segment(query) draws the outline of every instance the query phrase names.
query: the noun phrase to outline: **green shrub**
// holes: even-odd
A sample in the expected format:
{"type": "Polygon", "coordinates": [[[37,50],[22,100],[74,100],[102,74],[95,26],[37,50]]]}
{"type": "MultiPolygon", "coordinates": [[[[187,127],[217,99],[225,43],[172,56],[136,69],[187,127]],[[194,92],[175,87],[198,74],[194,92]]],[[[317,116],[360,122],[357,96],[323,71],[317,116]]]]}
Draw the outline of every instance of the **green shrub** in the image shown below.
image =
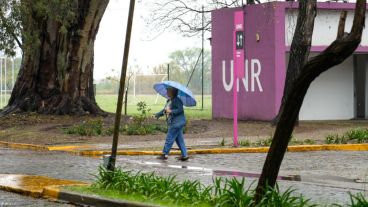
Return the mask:
{"type": "Polygon", "coordinates": [[[69,134],[74,134],[82,136],[92,136],[101,135],[103,132],[103,124],[102,120],[98,119],[99,120],[90,120],[86,121],[81,124],[76,125],[69,127],[63,129],[64,133],[69,134]]]}
{"type": "Polygon", "coordinates": [[[344,137],[345,137],[349,140],[355,141],[357,143],[364,143],[368,142],[368,129],[364,129],[358,128],[357,129],[353,129],[345,133],[344,132],[344,137]]]}
{"type": "Polygon", "coordinates": [[[151,110],[144,101],[141,101],[137,103],[137,111],[141,113],[133,116],[133,120],[134,124],[138,126],[138,130],[140,127],[144,127],[145,123],[146,124],[148,116],[148,114],[151,110]]]}
{"type": "Polygon", "coordinates": [[[257,142],[253,144],[256,146],[261,147],[270,146],[272,142],[272,138],[273,139],[271,136],[270,138],[262,140],[255,141],[257,142]]]}
{"type": "Polygon", "coordinates": [[[314,140],[310,139],[305,139],[304,142],[305,144],[312,145],[316,143],[314,140]]]}
{"type": "Polygon", "coordinates": [[[173,176],[165,177],[157,176],[153,173],[143,173],[139,172],[135,174],[131,172],[124,171],[118,168],[112,172],[100,167],[97,179],[93,186],[101,189],[112,190],[117,190],[124,194],[139,194],[151,199],[170,200],[178,204],[190,204],[195,206],[201,204],[205,204],[211,202],[211,187],[206,187],[198,181],[192,181],[186,180],[181,183],[177,182],[173,176]]]}
{"type": "Polygon", "coordinates": [[[292,137],[290,141],[289,142],[290,145],[303,145],[304,143],[304,141],[301,141],[293,137],[292,137]]]}
{"type": "Polygon", "coordinates": [[[346,136],[339,136],[338,134],[335,134],[331,135],[327,135],[325,139],[325,143],[328,144],[344,144],[348,143],[348,140],[344,137],[346,136]]]}
{"type": "Polygon", "coordinates": [[[214,181],[214,196],[213,203],[217,206],[231,207],[234,206],[251,206],[253,197],[253,192],[249,190],[250,189],[245,190],[245,180],[243,177],[241,181],[240,181],[234,178],[230,179],[224,178],[226,179],[220,178],[215,178],[214,181]]]}
{"type": "Polygon", "coordinates": [[[368,198],[364,197],[365,196],[361,193],[357,193],[359,194],[354,195],[350,193],[349,192],[350,198],[350,204],[344,205],[334,204],[334,206],[339,207],[347,206],[354,207],[367,207],[368,205],[368,198]]]}
{"type": "Polygon", "coordinates": [[[272,207],[292,207],[313,206],[317,206],[310,204],[310,199],[304,199],[302,195],[298,196],[292,195],[295,194],[293,189],[289,188],[284,192],[280,192],[278,185],[276,185],[275,188],[271,188],[267,189],[266,193],[262,200],[261,201],[257,206],[272,207]]]}
{"type": "Polygon", "coordinates": [[[248,140],[240,140],[239,143],[240,146],[248,147],[251,146],[251,142],[248,140]]]}
{"type": "Polygon", "coordinates": [[[219,143],[220,146],[225,146],[226,142],[225,143],[225,138],[222,138],[221,142],[220,140],[219,143]]]}
{"type": "Polygon", "coordinates": [[[368,205],[368,198],[364,197],[365,196],[361,193],[359,193],[355,195],[350,194],[351,205],[349,206],[354,207],[367,207],[368,205]]]}
{"type": "Polygon", "coordinates": [[[342,135],[341,136],[337,134],[331,135],[327,135],[325,139],[325,143],[328,144],[338,144],[357,143],[367,143],[368,141],[368,129],[356,128],[357,129],[352,129],[346,132],[342,135]]]}
{"type": "MultiPolygon", "coordinates": [[[[254,190],[245,189],[245,178],[239,180],[235,178],[220,178],[218,177],[213,180],[214,184],[207,186],[203,185],[200,181],[196,181],[185,180],[181,182],[176,181],[174,176],[164,177],[155,175],[154,173],[143,173],[139,172],[135,174],[129,171],[124,171],[118,168],[113,171],[109,171],[104,168],[100,167],[96,182],[91,186],[103,190],[114,190],[126,195],[139,195],[144,197],[149,200],[169,201],[177,205],[190,206],[212,206],[235,207],[244,207],[253,205],[254,190]]],[[[275,188],[268,188],[265,196],[256,207],[271,207],[288,206],[292,207],[296,206],[301,207],[308,206],[312,206],[309,201],[304,199],[301,195],[297,196],[292,195],[294,191],[289,189],[281,193],[277,185],[275,188]]]]}

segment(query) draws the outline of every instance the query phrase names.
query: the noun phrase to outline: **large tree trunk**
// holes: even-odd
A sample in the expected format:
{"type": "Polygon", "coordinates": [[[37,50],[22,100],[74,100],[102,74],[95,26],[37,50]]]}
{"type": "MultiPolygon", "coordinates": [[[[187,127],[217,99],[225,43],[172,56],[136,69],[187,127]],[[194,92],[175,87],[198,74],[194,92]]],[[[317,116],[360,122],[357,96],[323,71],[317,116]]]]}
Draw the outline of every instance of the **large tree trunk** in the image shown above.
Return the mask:
{"type": "Polygon", "coordinates": [[[334,66],[339,64],[351,55],[360,44],[365,18],[366,4],[366,0],[357,0],[353,25],[350,33],[343,33],[345,25],[345,21],[346,13],[343,12],[340,21],[337,38],[327,49],[317,56],[308,60],[308,56],[310,47],[316,9],[316,0],[308,0],[304,1],[299,1],[299,12],[296,29],[292,44],[287,76],[291,79],[286,81],[283,100],[280,110],[279,118],[271,146],[266,158],[256,191],[255,202],[258,203],[266,192],[267,185],[274,188],[280,167],[293,131],[304,98],[310,85],[320,74],[334,66]]]}
{"type": "Polygon", "coordinates": [[[34,36],[36,46],[23,47],[23,58],[21,68],[17,80],[7,107],[0,113],[3,115],[19,111],[33,111],[45,114],[84,114],[89,113],[103,115],[104,113],[97,105],[95,101],[95,95],[93,83],[93,74],[94,42],[103,15],[108,4],[109,0],[78,0],[78,6],[75,10],[76,15],[76,20],[63,31],[62,26],[59,22],[52,18],[45,18],[38,15],[33,11],[27,13],[27,20],[23,22],[24,33],[28,33],[34,36]]]}

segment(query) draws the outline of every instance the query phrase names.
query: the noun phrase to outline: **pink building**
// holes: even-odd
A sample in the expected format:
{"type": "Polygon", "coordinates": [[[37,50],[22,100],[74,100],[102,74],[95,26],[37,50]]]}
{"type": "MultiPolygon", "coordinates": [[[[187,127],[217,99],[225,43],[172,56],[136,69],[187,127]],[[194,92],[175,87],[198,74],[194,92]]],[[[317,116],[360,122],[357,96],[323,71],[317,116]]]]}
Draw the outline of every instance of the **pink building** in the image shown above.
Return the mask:
{"type": "MultiPolygon", "coordinates": [[[[233,106],[232,92],[234,84],[239,84],[238,99],[238,118],[242,120],[272,120],[278,113],[282,97],[290,47],[297,20],[298,2],[272,2],[262,4],[250,5],[243,8],[228,8],[212,11],[212,94],[213,118],[232,118],[233,106]],[[244,66],[245,77],[235,81],[232,74],[233,66],[233,47],[234,11],[244,11],[244,42],[245,62],[244,66]]],[[[343,63],[324,73],[313,82],[306,96],[299,116],[301,120],[318,120],[364,118],[368,117],[368,85],[366,81],[368,77],[368,30],[364,29],[362,43],[355,53],[343,63]]],[[[349,3],[318,3],[318,13],[316,18],[311,51],[311,55],[315,55],[324,50],[336,37],[340,11],[347,10],[348,14],[346,25],[347,32],[351,28],[355,4],[349,3]]],[[[366,17],[366,26],[368,22],[366,17]]]]}

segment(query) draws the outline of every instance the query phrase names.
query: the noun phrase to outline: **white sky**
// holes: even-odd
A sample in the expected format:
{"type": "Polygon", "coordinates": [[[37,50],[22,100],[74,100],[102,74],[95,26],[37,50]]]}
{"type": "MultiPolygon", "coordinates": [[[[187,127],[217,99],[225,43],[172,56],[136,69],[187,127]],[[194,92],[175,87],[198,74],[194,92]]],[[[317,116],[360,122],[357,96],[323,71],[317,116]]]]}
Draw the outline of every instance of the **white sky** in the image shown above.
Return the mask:
{"type": "MultiPolygon", "coordinates": [[[[130,51],[128,64],[131,66],[139,65],[144,73],[150,73],[153,67],[162,63],[166,63],[170,52],[180,49],[184,49],[188,47],[201,47],[201,37],[185,38],[174,32],[168,31],[153,40],[149,41],[147,39],[147,34],[144,34],[145,23],[142,17],[149,15],[149,9],[141,3],[136,3],[132,34],[130,51]]],[[[119,70],[121,69],[126,28],[129,4],[129,0],[111,0],[102,20],[100,26],[96,39],[95,46],[95,61],[94,78],[97,80],[101,79],[107,76],[107,74],[111,74],[111,69],[119,70]]],[[[205,39],[205,47],[209,48],[209,41],[205,39]]]]}

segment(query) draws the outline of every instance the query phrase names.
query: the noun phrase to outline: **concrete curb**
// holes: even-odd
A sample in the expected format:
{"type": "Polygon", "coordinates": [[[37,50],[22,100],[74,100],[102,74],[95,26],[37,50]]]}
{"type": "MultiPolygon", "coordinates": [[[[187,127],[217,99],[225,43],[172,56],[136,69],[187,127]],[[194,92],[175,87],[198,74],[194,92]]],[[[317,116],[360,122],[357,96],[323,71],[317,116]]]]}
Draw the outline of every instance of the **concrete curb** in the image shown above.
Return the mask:
{"type": "MultiPolygon", "coordinates": [[[[48,146],[28,144],[6,142],[0,141],[0,146],[18,149],[40,150],[49,151],[61,151],[71,153],[76,155],[89,156],[101,156],[106,154],[110,154],[110,150],[87,150],[93,146],[89,145],[76,145],[54,146],[48,146]]],[[[287,151],[290,152],[297,152],[320,151],[368,151],[368,143],[362,144],[341,144],[319,145],[302,145],[288,146],[287,151]]],[[[196,149],[188,150],[188,154],[217,154],[240,153],[267,153],[270,147],[239,147],[237,148],[223,148],[201,149],[196,149]]],[[[159,151],[150,151],[128,150],[118,150],[117,154],[120,155],[136,156],[137,155],[159,155],[163,152],[159,151]]],[[[176,150],[172,150],[170,154],[177,155],[181,153],[176,150]]]]}
{"type": "Polygon", "coordinates": [[[37,150],[49,151],[48,147],[41,145],[26,144],[22,143],[16,143],[10,142],[0,141],[0,145],[1,147],[5,147],[17,149],[22,149],[37,150]]]}
{"type": "MultiPolygon", "coordinates": [[[[368,151],[368,144],[334,144],[332,145],[302,145],[288,146],[287,151],[290,152],[297,152],[320,151],[368,151]]],[[[218,154],[241,153],[267,153],[270,147],[256,147],[254,148],[220,148],[204,149],[200,149],[188,150],[188,154],[218,154]]],[[[132,156],[137,155],[158,155],[163,153],[160,151],[138,151],[118,150],[117,155],[128,155],[132,156]]],[[[102,150],[84,150],[86,151],[81,151],[76,154],[87,156],[101,156],[106,154],[110,154],[110,151],[102,150]]],[[[178,151],[171,151],[170,154],[178,155],[181,153],[178,151]]]]}
{"type": "Polygon", "coordinates": [[[80,149],[82,150],[84,149],[94,147],[90,145],[56,145],[52,146],[38,145],[33,144],[17,143],[10,142],[0,141],[0,147],[6,147],[16,149],[26,149],[31,150],[50,151],[60,151],[71,152],[73,153],[80,149]]]}
{"type": "Polygon", "coordinates": [[[156,206],[154,205],[141,203],[121,200],[108,199],[92,195],[87,195],[61,189],[62,187],[71,186],[84,186],[89,184],[77,181],[53,179],[45,176],[14,175],[2,175],[9,177],[6,179],[11,181],[7,183],[4,178],[0,183],[0,190],[16,193],[37,198],[41,198],[57,200],[79,205],[106,207],[114,206],[121,207],[141,207],[156,206]],[[47,183],[51,180],[63,181],[71,184],[53,185],[44,185],[38,186],[37,183],[47,183]],[[24,184],[17,185],[18,182],[22,183],[23,176],[30,180],[34,177],[38,180],[34,184],[24,184]],[[11,179],[12,176],[15,179],[11,179]]]}
{"type": "Polygon", "coordinates": [[[91,206],[104,207],[112,207],[110,206],[119,207],[158,207],[160,206],[154,205],[141,203],[128,201],[120,200],[116,200],[98,197],[96,196],[86,195],[68,191],[60,191],[58,194],[58,200],[64,201],[75,204],[91,206]]]}

